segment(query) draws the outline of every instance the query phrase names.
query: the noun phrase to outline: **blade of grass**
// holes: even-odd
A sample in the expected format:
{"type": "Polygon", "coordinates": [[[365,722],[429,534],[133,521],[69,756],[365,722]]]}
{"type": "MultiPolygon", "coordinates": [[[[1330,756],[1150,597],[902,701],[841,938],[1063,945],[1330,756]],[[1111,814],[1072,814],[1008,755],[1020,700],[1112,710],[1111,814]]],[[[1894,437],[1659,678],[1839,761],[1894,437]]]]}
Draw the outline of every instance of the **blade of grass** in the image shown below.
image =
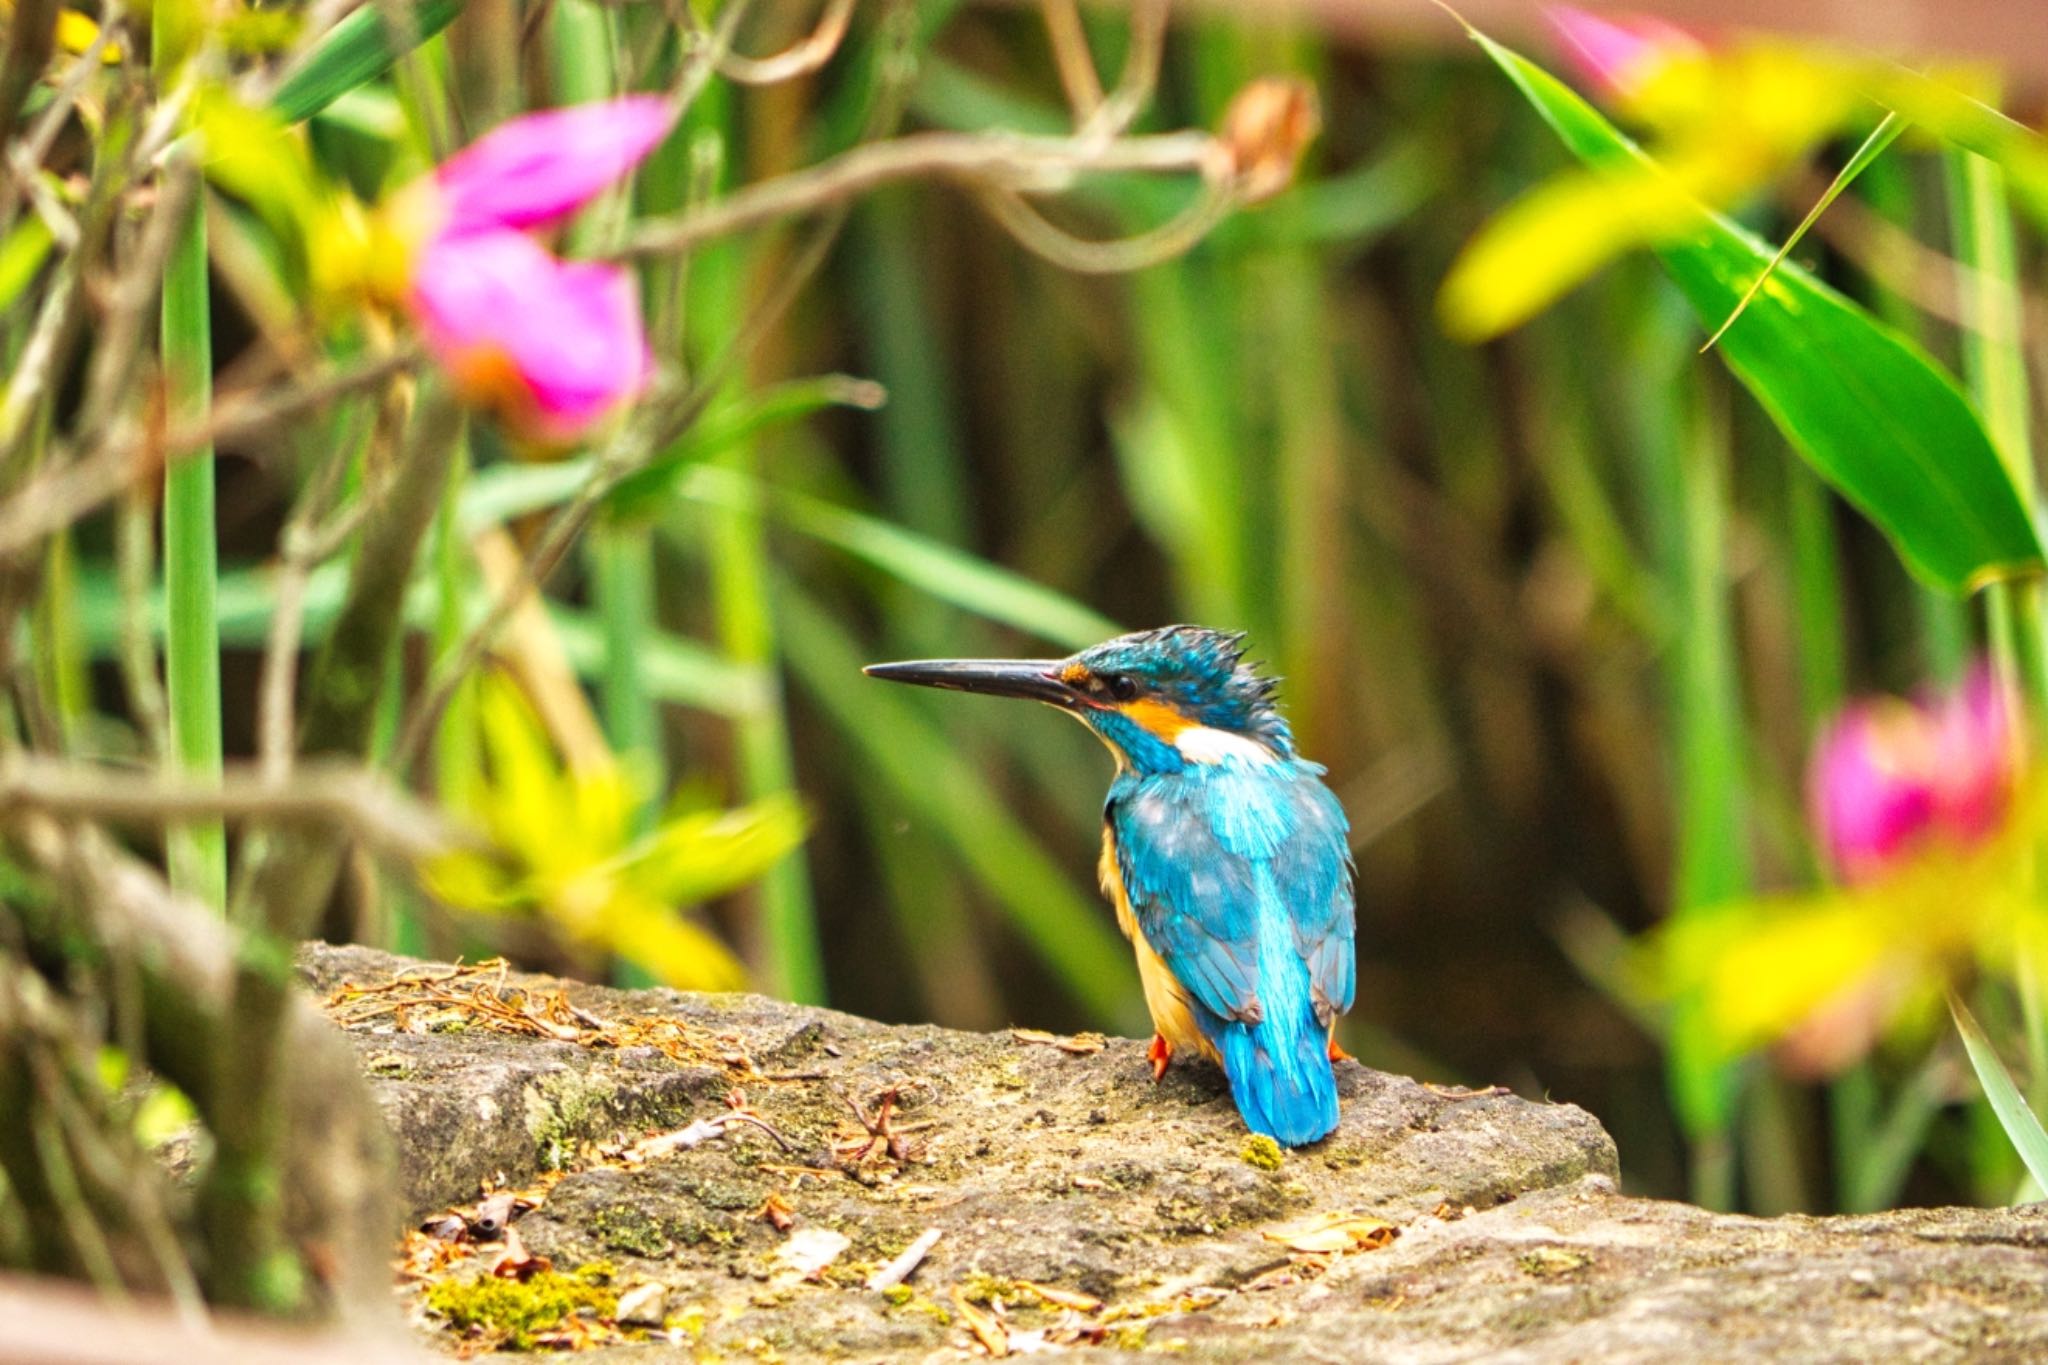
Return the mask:
{"type": "Polygon", "coordinates": [[[31,622],[36,680],[54,715],[67,747],[75,745],[91,716],[91,694],[88,661],[78,621],[78,554],[73,534],[68,529],[51,538],[46,554],[42,587],[31,622]]]}
{"type": "MultiPolygon", "coordinates": [[[[768,692],[765,705],[736,719],[734,736],[741,797],[748,802],[783,798],[795,791],[794,757],[779,674],[781,647],[772,606],[765,526],[758,510],[714,509],[700,524],[711,581],[712,615],[722,651],[740,665],[758,671],[768,692]]],[[[806,855],[799,849],[774,865],[742,904],[754,912],[743,940],[761,989],[782,998],[815,1004],[825,999],[826,983],[806,855]]],[[[701,250],[692,262],[685,322],[690,353],[699,363],[712,363],[748,327],[747,257],[739,243],[721,242],[701,250]]],[[[742,126],[730,87],[714,82],[689,112],[690,123],[729,147],[737,144],[742,126]]],[[[758,442],[742,438],[715,457],[724,467],[748,476],[759,475],[761,454],[758,442]]],[[[745,410],[738,386],[728,384],[707,415],[707,422],[745,410]]],[[[732,157],[721,157],[722,178],[730,179],[732,157]]]]}
{"type": "MultiPolygon", "coordinates": [[[[655,699],[731,718],[747,714],[764,704],[765,694],[756,670],[738,666],[698,643],[660,630],[642,639],[643,682],[655,699]]],[[[263,645],[274,598],[273,577],[268,569],[242,568],[226,571],[220,579],[219,620],[222,643],[240,649],[263,645]]],[[[119,645],[119,596],[111,573],[95,570],[82,573],[79,597],[82,634],[94,659],[111,658],[119,645]]],[[[549,601],[549,619],[572,666],[585,678],[600,677],[604,656],[602,623],[590,612],[549,601]]],[[[303,622],[308,645],[322,642],[339,609],[347,575],[346,566],[330,563],[313,572],[305,588],[303,622]]],[[[432,633],[442,609],[438,584],[424,579],[414,584],[405,603],[408,628],[432,633]]],[[[491,598],[471,585],[462,604],[464,628],[473,627],[490,610],[491,598]]],[[[148,605],[161,620],[162,596],[157,594],[148,605]]]]}
{"type": "Polygon", "coordinates": [[[1733,310],[1700,348],[1701,354],[1711,349],[1740,317],[1782,263],[1823,214],[1849,185],[1894,142],[1907,125],[1896,112],[1888,112],[1834,178],[1812,208],[1774,254],[1764,269],[1744,292],[1733,310]]]}
{"type": "Polygon", "coordinates": [[[901,802],[938,831],[1069,992],[1105,1026],[1139,1028],[1127,949],[1119,942],[1103,907],[1092,903],[992,794],[986,775],[922,713],[909,694],[876,686],[858,671],[864,660],[830,613],[787,584],[779,595],[791,667],[806,690],[861,752],[875,779],[893,788],[901,802]]]}
{"type": "MultiPolygon", "coordinates": [[[[793,530],[848,553],[920,591],[965,610],[1071,648],[1080,648],[1121,632],[1116,621],[1001,566],[885,521],[803,493],[765,486],[746,473],[723,466],[701,465],[686,471],[672,491],[684,501],[772,516],[793,530]]],[[[549,465],[504,465],[477,472],[464,497],[464,525],[472,531],[568,500],[585,481],[592,465],[585,459],[549,465]]],[[[688,528],[666,527],[686,550],[691,545],[688,528]]]]}
{"type": "MultiPolygon", "coordinates": [[[[1919,645],[1916,675],[1949,688],[1961,683],[1971,650],[1971,605],[1914,580],[1909,587],[1910,621],[1919,645]]],[[[1918,231],[1919,180],[1910,161],[1899,158],[1877,160],[1859,179],[1859,198],[1874,212],[1904,233],[1918,231]]],[[[1888,277],[1880,273],[1872,276],[1870,295],[1872,308],[1877,317],[1900,334],[1924,344],[1928,318],[1907,298],[1890,286],[1888,277]]]]}
{"type": "Polygon", "coordinates": [[[2015,1084],[1991,1042],[1967,1007],[1953,993],[1947,1002],[1971,1064],[2000,1125],[2036,1182],[2048,1189],[2048,1135],[2015,1084]]]}
{"type": "Polygon", "coordinates": [[[804,494],[779,489],[771,491],[727,468],[705,467],[693,471],[680,491],[691,500],[729,507],[764,507],[790,528],[842,550],[937,599],[1076,649],[1120,633],[1117,624],[1083,605],[980,558],[889,523],[804,494]]]}
{"type": "MultiPolygon", "coordinates": [[[[1955,256],[1966,269],[1969,325],[1962,333],[1964,375],[2015,488],[2029,505],[2038,505],[2039,494],[2030,429],[2031,417],[2026,358],[2019,335],[2024,306],[2003,170],[1974,153],[1951,149],[1944,153],[1955,256]]],[[[2017,688],[2037,729],[2048,716],[2048,638],[2044,638],[2044,596],[2038,579],[1993,585],[1986,602],[1994,660],[2002,675],[2017,688]]],[[[2023,969],[2017,977],[2035,1103],[2048,1102],[2048,1021],[2033,973],[2023,969]]],[[[2039,891],[2039,852],[2026,876],[2039,891]]]]}
{"type": "MultiPolygon", "coordinates": [[[[165,470],[163,526],[166,615],[166,684],[171,762],[193,777],[217,781],[223,764],[220,661],[216,598],[218,575],[214,452],[207,446],[171,462],[165,470]]],[[[206,225],[202,202],[194,202],[178,231],[165,267],[161,309],[160,343],[168,412],[174,422],[205,422],[211,406],[212,362],[206,225]]],[[[172,888],[225,911],[228,859],[224,824],[215,820],[190,822],[167,836],[172,888]]]]}

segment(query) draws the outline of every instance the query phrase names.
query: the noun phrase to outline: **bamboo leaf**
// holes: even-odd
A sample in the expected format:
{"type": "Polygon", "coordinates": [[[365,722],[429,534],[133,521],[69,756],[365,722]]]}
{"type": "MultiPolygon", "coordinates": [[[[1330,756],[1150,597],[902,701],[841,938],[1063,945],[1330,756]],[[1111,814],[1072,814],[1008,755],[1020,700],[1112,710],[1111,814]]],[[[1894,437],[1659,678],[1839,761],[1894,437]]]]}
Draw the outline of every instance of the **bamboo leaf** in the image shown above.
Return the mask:
{"type": "MultiPolygon", "coordinates": [[[[2043,550],[2038,534],[1982,423],[1956,384],[1924,351],[1794,265],[1779,269],[1720,343],[1721,355],[1797,449],[1827,481],[1885,532],[1908,567],[1927,583],[1953,593],[2043,569],[2043,550]]],[[[1770,265],[1770,249],[1726,219],[1699,209],[1695,229],[1657,252],[1698,315],[1711,326],[1729,315],[1749,285],[1770,265]]],[[[1561,82],[1519,55],[1475,32],[1474,38],[1577,157],[1594,167],[1634,168],[1649,164],[1639,149],[1561,82]]]]}
{"type": "MultiPolygon", "coordinates": [[[[384,6],[366,4],[336,23],[300,65],[280,85],[270,103],[286,120],[296,122],[319,112],[343,94],[378,77],[404,54],[384,20],[384,6]]],[[[463,0],[423,0],[412,13],[413,31],[409,36],[415,46],[445,29],[463,9],[463,0]]]]}

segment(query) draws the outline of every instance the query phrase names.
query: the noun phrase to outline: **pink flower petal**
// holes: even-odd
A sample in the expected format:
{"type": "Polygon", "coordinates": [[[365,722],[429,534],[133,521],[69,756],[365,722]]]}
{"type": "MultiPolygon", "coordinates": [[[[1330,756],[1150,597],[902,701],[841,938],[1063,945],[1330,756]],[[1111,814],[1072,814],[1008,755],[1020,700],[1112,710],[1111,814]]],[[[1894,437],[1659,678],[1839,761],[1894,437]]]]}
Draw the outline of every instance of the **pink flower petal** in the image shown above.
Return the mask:
{"type": "Polygon", "coordinates": [[[1938,805],[1931,769],[1932,745],[1922,713],[1903,702],[1887,700],[1851,708],[1840,717],[1818,744],[1811,770],[1809,793],[1813,818],[1827,856],[1845,882],[1856,883],[1873,879],[1932,830],[1938,805]]]}
{"type": "Polygon", "coordinates": [[[1878,878],[1931,840],[1965,848],[1996,833],[2009,813],[2018,778],[2018,713],[2012,698],[1988,668],[1979,666],[1957,693],[1914,704],[1890,698],[1847,708],[1817,744],[1808,777],[1812,820],[1827,856],[1844,881],[1854,884],[1878,878]]]}
{"type": "Polygon", "coordinates": [[[1546,15],[1565,41],[1563,53],[1585,82],[1605,96],[1626,99],[1638,92],[1659,68],[1674,57],[1701,52],[1701,44],[1690,34],[1655,17],[1629,14],[1614,20],[1566,5],[1546,8],[1546,15]]]}
{"type": "Polygon", "coordinates": [[[2016,779],[2014,709],[2011,699],[1988,666],[1975,667],[1961,691],[1933,709],[1935,757],[1934,768],[1941,822],[1951,834],[1965,841],[1976,841],[1993,832],[2003,821],[2016,779]]]}
{"type": "Polygon", "coordinates": [[[607,264],[561,262],[529,237],[509,230],[436,237],[415,264],[410,297],[428,346],[468,401],[492,408],[520,434],[548,441],[571,440],[643,390],[652,370],[631,275],[607,264]]]}
{"type": "Polygon", "coordinates": [[[454,234],[493,228],[538,226],[566,216],[626,175],[665,137],[677,114],[664,96],[639,95],[530,114],[506,122],[449,159],[432,176],[438,191],[441,233],[454,234]]]}

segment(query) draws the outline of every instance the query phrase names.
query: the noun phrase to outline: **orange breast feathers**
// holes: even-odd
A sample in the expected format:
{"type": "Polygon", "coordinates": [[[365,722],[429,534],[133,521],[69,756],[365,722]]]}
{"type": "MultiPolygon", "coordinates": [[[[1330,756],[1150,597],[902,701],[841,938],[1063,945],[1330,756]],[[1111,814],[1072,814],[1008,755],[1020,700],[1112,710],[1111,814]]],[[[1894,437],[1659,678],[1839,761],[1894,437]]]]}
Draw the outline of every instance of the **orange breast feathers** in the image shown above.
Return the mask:
{"type": "Polygon", "coordinates": [[[1115,906],[1119,925],[1128,939],[1133,943],[1147,1008],[1157,1033],[1176,1049],[1191,1050],[1215,1062],[1217,1050],[1198,1028],[1185,989],[1146,939],[1131,906],[1122,877],[1112,830],[1105,824],[1102,854],[1098,869],[1103,890],[1115,906]]]}

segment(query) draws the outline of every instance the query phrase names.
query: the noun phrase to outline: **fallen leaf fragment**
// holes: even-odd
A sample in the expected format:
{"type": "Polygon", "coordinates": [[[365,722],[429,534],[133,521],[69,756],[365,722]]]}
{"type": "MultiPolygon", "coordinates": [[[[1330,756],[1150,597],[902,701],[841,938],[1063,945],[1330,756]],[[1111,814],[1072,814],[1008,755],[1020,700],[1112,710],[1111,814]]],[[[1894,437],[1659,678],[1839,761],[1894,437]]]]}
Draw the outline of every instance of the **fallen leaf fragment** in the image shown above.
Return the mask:
{"type": "Polygon", "coordinates": [[[419,1231],[432,1240],[443,1242],[458,1242],[468,1239],[470,1226],[458,1215],[450,1213],[431,1218],[421,1224],[419,1231]]]}
{"type": "Polygon", "coordinates": [[[1050,1306],[1068,1309],[1083,1313],[1094,1313],[1102,1308],[1103,1300],[1078,1291],[1067,1290],[1028,1281],[1018,1281],[1019,1286],[1030,1292],[1050,1306]]]}
{"type": "Polygon", "coordinates": [[[550,1258],[529,1253],[515,1229],[508,1228],[505,1233],[505,1249],[490,1263],[489,1272],[492,1276],[525,1282],[536,1274],[552,1269],[550,1258]]]}
{"type": "Polygon", "coordinates": [[[1101,1033],[1087,1032],[1064,1036],[1054,1034],[1047,1031],[1030,1029],[1013,1029],[1009,1031],[1015,1041],[1026,1044],[1050,1046],[1070,1055],[1083,1056],[1099,1053],[1106,1047],[1106,1038],[1101,1033]]]}
{"type": "Polygon", "coordinates": [[[680,1129],[652,1135],[637,1142],[620,1153],[620,1159],[629,1166],[636,1166],[668,1156],[680,1150],[694,1149],[713,1139],[723,1137],[732,1126],[744,1124],[756,1128],[770,1136],[787,1151],[792,1149],[792,1144],[777,1129],[751,1110],[737,1109],[692,1122],[680,1129]]]}
{"type": "Polygon", "coordinates": [[[663,1325],[666,1315],[667,1289],[663,1284],[649,1282],[624,1291],[619,1298],[614,1320],[621,1325],[659,1327],[663,1325]]]}
{"type": "Polygon", "coordinates": [[[885,1266],[869,1277],[865,1287],[874,1292],[882,1292],[901,1284],[916,1270],[942,1236],[941,1229],[930,1227],[885,1266]]]}
{"type": "Polygon", "coordinates": [[[1388,1245],[1399,1233],[1399,1228],[1392,1223],[1365,1215],[1345,1214],[1322,1214],[1264,1230],[1262,1235],[1268,1240],[1279,1243],[1296,1252],[1329,1254],[1375,1250],[1388,1245]]]}
{"type": "Polygon", "coordinates": [[[761,1216],[780,1232],[788,1232],[794,1224],[795,1219],[793,1210],[786,1200],[778,1193],[771,1192],[766,1198],[760,1211],[761,1216]]]}
{"type": "Polygon", "coordinates": [[[796,1231],[777,1249],[774,1259],[806,1278],[814,1279],[852,1244],[845,1234],[829,1229],[812,1227],[796,1231]]]}
{"type": "Polygon", "coordinates": [[[959,1316],[979,1343],[992,1357],[1001,1358],[1009,1354],[1008,1332],[1002,1322],[992,1313],[974,1304],[967,1296],[963,1286],[957,1284],[952,1287],[950,1297],[959,1316]]]}

